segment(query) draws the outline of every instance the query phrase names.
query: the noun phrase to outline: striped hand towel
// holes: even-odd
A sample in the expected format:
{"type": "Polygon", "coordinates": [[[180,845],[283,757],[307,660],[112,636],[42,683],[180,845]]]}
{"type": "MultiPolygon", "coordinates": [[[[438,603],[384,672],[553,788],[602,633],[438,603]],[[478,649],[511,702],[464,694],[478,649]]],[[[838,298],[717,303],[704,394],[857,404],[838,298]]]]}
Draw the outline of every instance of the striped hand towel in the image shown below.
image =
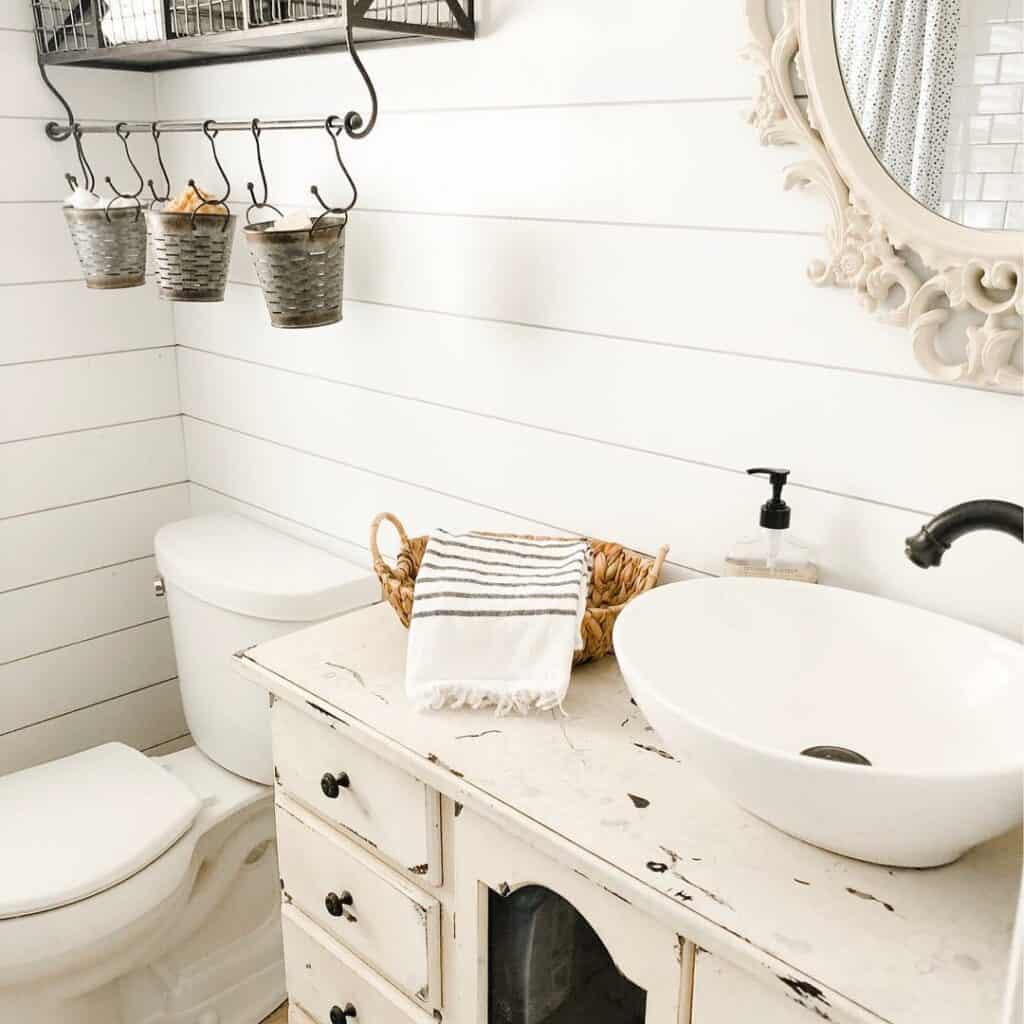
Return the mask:
{"type": "Polygon", "coordinates": [[[412,702],[420,708],[495,706],[499,715],[560,706],[568,689],[574,651],[582,646],[581,630],[591,571],[591,551],[585,538],[541,539],[474,532],[460,534],[439,530],[430,535],[415,584],[406,669],[406,690],[412,702]]]}

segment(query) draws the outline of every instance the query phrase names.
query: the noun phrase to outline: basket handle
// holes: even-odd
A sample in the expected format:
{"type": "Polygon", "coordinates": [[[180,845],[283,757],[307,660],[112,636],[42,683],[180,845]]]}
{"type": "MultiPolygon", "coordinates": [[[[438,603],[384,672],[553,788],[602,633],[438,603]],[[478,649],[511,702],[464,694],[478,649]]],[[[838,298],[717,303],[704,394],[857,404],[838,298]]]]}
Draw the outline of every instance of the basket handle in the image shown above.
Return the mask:
{"type": "Polygon", "coordinates": [[[669,545],[663,545],[658,551],[653,565],[644,588],[645,592],[655,586],[658,579],[665,560],[669,551],[669,545]]]}
{"type": "Polygon", "coordinates": [[[377,542],[380,524],[385,521],[389,522],[397,532],[403,547],[409,547],[409,539],[403,525],[395,515],[386,512],[376,515],[372,521],[370,529],[370,549],[373,560],[374,569],[379,573],[391,571],[380,552],[377,542]]]}
{"type": "MultiPolygon", "coordinates": [[[[321,230],[321,222],[326,218],[332,215],[338,216],[341,221],[341,228],[344,229],[347,224],[348,214],[346,210],[325,209],[323,213],[319,214],[313,222],[309,231],[309,237],[311,241],[314,234],[317,230],[321,230]]],[[[327,225],[328,229],[334,225],[327,225]]]]}
{"type": "MultiPolygon", "coordinates": [[[[137,222],[141,214],[141,204],[137,196],[132,196],[119,193],[109,199],[104,208],[105,217],[108,222],[111,222],[110,211],[119,199],[129,200],[135,203],[136,208],[133,223],[137,222]]],[[[123,207],[116,209],[125,209],[123,207]]]]}

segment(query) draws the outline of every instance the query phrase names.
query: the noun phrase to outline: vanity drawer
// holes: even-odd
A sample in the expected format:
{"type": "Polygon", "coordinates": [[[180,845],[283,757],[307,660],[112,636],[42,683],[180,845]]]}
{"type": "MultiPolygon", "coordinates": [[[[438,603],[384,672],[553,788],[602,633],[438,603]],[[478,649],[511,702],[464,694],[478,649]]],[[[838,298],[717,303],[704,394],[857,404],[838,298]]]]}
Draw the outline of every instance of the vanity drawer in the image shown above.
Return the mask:
{"type": "Polygon", "coordinates": [[[440,795],[428,786],[359,746],[331,727],[312,718],[279,699],[272,706],[273,748],[278,784],[295,799],[353,835],[408,874],[430,884],[441,885],[440,795]],[[334,777],[335,785],[321,786],[325,775],[334,777]]]}
{"type": "Polygon", "coordinates": [[[828,1003],[817,1003],[812,994],[793,991],[787,996],[782,987],[770,988],[752,976],[722,959],[700,948],[695,959],[691,1024],[736,1024],[748,1021],[764,1024],[820,1024],[823,1013],[827,1012],[828,1003]]]}
{"type": "Polygon", "coordinates": [[[293,1015],[298,1008],[312,1024],[330,1024],[331,1007],[338,1006],[343,1010],[350,1005],[356,1012],[351,1024],[433,1024],[434,1018],[414,1005],[386,982],[372,973],[357,958],[317,929],[294,908],[284,907],[282,917],[287,984],[293,1015]]]}
{"type": "Polygon", "coordinates": [[[431,1008],[440,1006],[440,906],[439,902],[286,798],[279,797],[277,812],[277,838],[283,897],[304,912],[310,919],[377,970],[417,1002],[431,1008]]]}

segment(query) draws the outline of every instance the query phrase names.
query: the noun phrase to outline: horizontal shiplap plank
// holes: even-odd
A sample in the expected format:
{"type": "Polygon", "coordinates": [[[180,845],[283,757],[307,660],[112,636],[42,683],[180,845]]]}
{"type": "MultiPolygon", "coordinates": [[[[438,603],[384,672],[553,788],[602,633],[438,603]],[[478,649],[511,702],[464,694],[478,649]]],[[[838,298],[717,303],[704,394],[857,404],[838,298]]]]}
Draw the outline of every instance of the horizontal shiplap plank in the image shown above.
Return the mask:
{"type": "MultiPolygon", "coordinates": [[[[210,346],[237,359],[222,359],[185,348],[178,351],[187,410],[212,419],[289,403],[292,393],[326,395],[323,383],[277,376],[273,371],[236,360],[251,360],[354,385],[735,470],[774,460],[792,466],[794,482],[918,510],[938,510],[970,494],[999,494],[1015,476],[1015,493],[1024,493],[1024,465],[1011,474],[1003,449],[989,443],[994,433],[1013,433],[1022,412],[1018,398],[970,389],[938,389],[920,382],[666,346],[633,344],[616,339],[454,318],[350,303],[348,322],[330,330],[313,332],[302,346],[293,345],[287,333],[259,326],[266,318],[258,295],[234,300],[213,325],[185,315],[178,339],[182,345],[210,346]],[[872,433],[887,440],[885,459],[865,441],[864,410],[870,408],[872,433]]],[[[382,414],[391,429],[366,433],[392,435],[395,445],[362,446],[352,461],[374,466],[378,449],[407,445],[402,429],[436,413],[346,388],[330,428],[344,437],[382,414]]]]}
{"type": "Polygon", "coordinates": [[[8,29],[18,31],[31,31],[33,27],[33,18],[31,9],[30,0],[5,0],[0,6],[0,29],[8,29]]]}
{"type": "Polygon", "coordinates": [[[58,648],[166,616],[166,603],[154,595],[152,582],[156,574],[155,561],[152,557],[0,594],[0,621],[5,625],[0,634],[0,664],[58,648]]]}
{"type": "Polygon", "coordinates": [[[19,203],[3,206],[4,225],[11,239],[32,239],[31,245],[9,243],[0,247],[0,286],[38,282],[77,281],[83,277],[67,228],[61,206],[54,203],[19,203]]]}
{"type": "Polygon", "coordinates": [[[188,516],[188,492],[185,483],[0,521],[0,592],[36,584],[50,580],[144,557],[153,553],[153,538],[159,526],[188,516]]]}
{"type": "MultiPolygon", "coordinates": [[[[253,520],[310,545],[330,552],[370,571],[372,563],[368,545],[366,517],[359,518],[352,491],[345,489],[346,500],[339,516],[337,508],[326,509],[326,515],[305,513],[306,518],[340,528],[353,525],[355,539],[347,539],[197,483],[190,483],[190,498],[193,514],[232,514],[253,520]]],[[[377,509],[381,504],[403,508],[407,524],[422,521],[427,523],[420,532],[428,530],[431,523],[479,523],[481,514],[478,506],[460,499],[433,494],[420,488],[387,480],[383,485],[386,494],[395,496],[389,505],[377,485],[367,492],[377,509]],[[425,502],[433,512],[424,521],[421,506],[425,502]]],[[[507,529],[534,533],[555,534],[566,533],[548,525],[488,510],[489,521],[494,522],[500,517],[507,529]]],[[[701,574],[672,562],[670,556],[663,565],[658,581],[664,583],[693,578],[701,574]]],[[[385,523],[378,534],[381,553],[392,562],[398,550],[396,536],[385,523]]],[[[324,462],[317,467],[323,475],[317,478],[325,485],[324,494],[333,492],[329,474],[338,467],[324,462]]],[[[359,477],[350,470],[342,468],[338,478],[359,477]]],[[[286,501],[282,507],[294,507],[294,503],[286,501]]]]}
{"type": "Polygon", "coordinates": [[[0,735],[175,677],[176,671],[169,621],[165,618],[11,663],[0,667],[0,735]]]}
{"type": "MultiPolygon", "coordinates": [[[[752,92],[752,72],[736,56],[746,37],[741,3],[708,3],[704,0],[646,0],[642,8],[616,0],[588,0],[584,8],[578,0],[491,0],[478,4],[476,40],[364,48],[363,55],[381,96],[383,111],[480,106],[602,102],[712,96],[744,97],[752,92]],[[652,60],[652,51],[670,41],[664,59],[652,60]]],[[[346,56],[331,54],[276,61],[271,65],[249,64],[161,73],[157,79],[162,116],[251,116],[254,110],[263,118],[303,115],[323,117],[323,96],[365,109],[364,88],[346,56]]]]}
{"type": "MultiPolygon", "coordinates": [[[[152,78],[144,73],[73,68],[51,68],[50,75],[52,82],[69,100],[78,119],[151,120],[155,109],[155,96],[152,78]]],[[[44,84],[37,69],[35,40],[30,32],[0,31],[0,117],[33,117],[67,119],[63,109],[44,84]]],[[[9,3],[21,0],[4,0],[9,3]]]]}
{"type": "Polygon", "coordinates": [[[0,365],[6,364],[174,345],[171,304],[160,301],[153,287],[109,291],[88,289],[81,280],[56,283],[32,284],[0,288],[0,321],[6,325],[0,353],[0,365]]]}
{"type": "MultiPolygon", "coordinates": [[[[389,510],[402,514],[385,476],[476,504],[475,522],[455,521],[454,527],[509,529],[508,516],[554,524],[557,528],[615,540],[647,552],[669,542],[675,562],[713,574],[721,571],[723,557],[738,537],[751,533],[764,490],[762,482],[733,473],[547,432],[411,405],[408,420],[392,406],[348,431],[330,411],[346,406],[326,383],[320,393],[284,384],[278,389],[280,415],[261,404],[245,409],[218,407],[219,422],[276,443],[246,439],[228,430],[186,422],[195,481],[341,536],[357,538],[374,511],[389,510]],[[310,520],[314,509],[333,505],[336,516],[358,508],[352,523],[332,529],[310,520]],[[333,484],[305,477],[326,474],[333,484]]],[[[940,580],[913,567],[903,555],[903,538],[921,527],[921,515],[822,492],[792,487],[795,529],[815,548],[825,582],[929,607],[1016,637],[1019,627],[1019,584],[1005,572],[1006,537],[978,535],[947,561],[940,580]]],[[[444,522],[423,508],[410,528],[422,530],[444,522]]],[[[187,373],[184,379],[186,412],[193,408],[187,373]]]]}
{"type": "Polygon", "coordinates": [[[0,449],[0,517],[15,516],[183,481],[186,477],[184,446],[180,418],[175,415],[163,419],[3,444],[0,449]]]}
{"type": "MultiPolygon", "coordinates": [[[[823,241],[805,236],[553,222],[426,216],[358,211],[352,215],[346,244],[345,289],[346,299],[605,335],[927,378],[914,357],[904,329],[871,321],[848,292],[810,286],[803,269],[822,252],[823,241]]],[[[225,306],[174,307],[179,341],[216,323],[246,300],[229,284],[225,306]]],[[[256,285],[252,263],[242,238],[237,239],[231,266],[232,280],[256,285]]],[[[357,312],[349,301],[341,328],[346,338],[358,338],[357,312]]]]}
{"type": "MultiPolygon", "coordinates": [[[[72,142],[55,143],[45,135],[43,119],[0,117],[0,152],[19,155],[0,164],[0,195],[6,202],[62,200],[70,191],[63,175],[71,173],[84,185],[84,177],[72,142]]],[[[122,192],[135,192],[138,181],[126,160],[123,146],[119,139],[111,133],[86,136],[83,143],[88,159],[96,176],[98,190],[109,196],[113,194],[103,183],[104,176],[109,175],[122,192]]],[[[163,186],[158,171],[154,148],[148,133],[130,136],[130,151],[145,180],[155,176],[158,189],[163,186]]],[[[143,198],[149,198],[148,189],[143,198]]]]}
{"type": "MultiPolygon", "coordinates": [[[[369,524],[376,513],[387,510],[399,515],[411,535],[425,532],[442,523],[458,529],[478,528],[483,521],[506,532],[537,533],[563,532],[554,526],[494,509],[482,509],[479,504],[299,452],[295,452],[198,421],[186,420],[186,435],[191,449],[193,511],[232,510],[250,518],[273,517],[282,532],[292,532],[288,524],[304,524],[309,529],[355,546],[368,547],[369,524]],[[280,474],[276,479],[266,474],[280,474]]],[[[379,530],[380,549],[387,557],[397,553],[397,537],[386,523],[379,530]]],[[[313,543],[313,537],[300,533],[292,534],[313,543]]]]}
{"type": "MultiPolygon", "coordinates": [[[[826,219],[825,207],[781,186],[784,168],[796,158],[793,148],[762,148],[742,116],[747,101],[424,113],[414,117],[383,118],[369,141],[346,149],[345,160],[359,187],[360,208],[479,215],[818,232],[826,219]],[[442,156],[410,160],[416,154],[431,154],[440,148],[442,156]]],[[[302,132],[289,139],[269,132],[263,136],[264,163],[275,203],[310,204],[309,187],[316,182],[332,205],[347,203],[351,194],[336,165],[333,150],[323,133],[302,132]]],[[[169,153],[173,180],[182,181],[206,169],[208,188],[219,188],[205,139],[195,135],[183,138],[169,153]]],[[[239,198],[256,172],[252,139],[243,133],[222,136],[217,145],[239,198]]]]}
{"type": "Polygon", "coordinates": [[[187,731],[177,680],[173,679],[136,692],[0,737],[0,775],[75,753],[106,742],[119,741],[140,749],[149,749],[187,731]]]}
{"type": "Polygon", "coordinates": [[[174,349],[167,348],[79,358],[62,361],[0,366],[0,442],[8,441],[173,415],[179,411],[174,349]]]}
{"type": "Polygon", "coordinates": [[[299,520],[291,519],[195,483],[189,483],[191,513],[196,516],[211,514],[233,514],[260,522],[278,532],[283,533],[312,546],[329,552],[367,570],[372,571],[372,561],[366,537],[360,535],[358,540],[349,540],[318,530],[299,520]]]}

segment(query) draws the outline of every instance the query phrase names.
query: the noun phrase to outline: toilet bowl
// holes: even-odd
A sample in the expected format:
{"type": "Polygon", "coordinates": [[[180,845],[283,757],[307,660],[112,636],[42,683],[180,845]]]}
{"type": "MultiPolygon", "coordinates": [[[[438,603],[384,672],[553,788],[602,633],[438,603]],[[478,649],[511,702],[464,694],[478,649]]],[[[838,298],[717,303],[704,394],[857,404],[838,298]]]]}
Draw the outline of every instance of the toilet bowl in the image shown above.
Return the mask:
{"type": "Polygon", "coordinates": [[[231,670],[235,651],[377,600],[377,580],[349,563],[237,516],[202,516],[164,526],[156,536],[156,556],[166,594],[186,719],[197,746],[153,759],[113,742],[0,778],[0,1021],[38,1024],[256,1024],[285,999],[267,693],[231,670]]]}

